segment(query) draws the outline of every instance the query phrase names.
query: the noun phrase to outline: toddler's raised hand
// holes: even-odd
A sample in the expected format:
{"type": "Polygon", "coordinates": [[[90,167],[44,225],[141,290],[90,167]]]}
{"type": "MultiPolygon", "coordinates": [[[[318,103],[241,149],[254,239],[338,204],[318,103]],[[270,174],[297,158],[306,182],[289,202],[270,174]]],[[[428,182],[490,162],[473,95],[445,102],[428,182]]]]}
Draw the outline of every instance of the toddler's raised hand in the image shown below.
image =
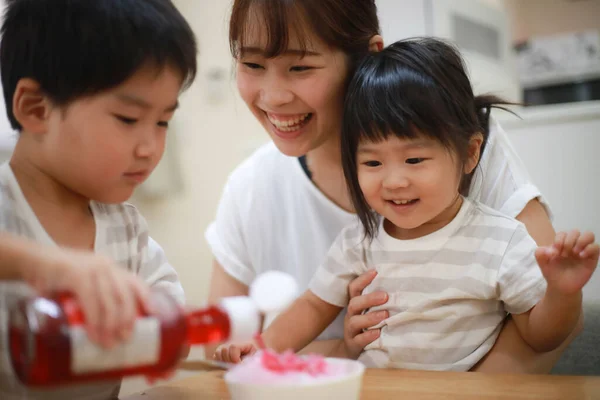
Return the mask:
{"type": "Polygon", "coordinates": [[[561,232],[556,235],[555,240],[552,246],[542,247],[537,249],[535,255],[541,270],[548,284],[548,289],[564,295],[571,295],[579,292],[589,280],[597,266],[600,252],[600,248],[595,241],[594,233],[588,232],[581,234],[578,230],[574,230],[568,233],[561,232]]]}

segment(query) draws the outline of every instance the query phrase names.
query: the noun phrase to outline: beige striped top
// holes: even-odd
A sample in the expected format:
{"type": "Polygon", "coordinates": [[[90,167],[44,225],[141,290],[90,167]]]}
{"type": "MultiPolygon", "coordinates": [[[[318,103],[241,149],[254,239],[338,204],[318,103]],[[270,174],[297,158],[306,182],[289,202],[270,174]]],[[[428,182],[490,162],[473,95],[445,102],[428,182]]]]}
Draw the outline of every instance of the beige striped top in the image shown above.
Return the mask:
{"type": "Polygon", "coordinates": [[[390,314],[386,320],[373,328],[381,327],[381,336],[366,348],[360,358],[367,366],[436,370],[468,370],[482,358],[493,346],[507,312],[517,314],[530,310],[545,294],[546,284],[534,256],[536,245],[523,224],[484,205],[465,199],[460,211],[451,223],[429,235],[414,240],[399,240],[387,235],[382,223],[377,236],[371,243],[363,239],[363,230],[357,223],[345,228],[335,241],[325,261],[318,269],[310,284],[311,291],[328,303],[343,307],[349,302],[347,288],[351,280],[369,269],[375,269],[379,272],[373,282],[365,289],[365,293],[382,290],[389,294],[389,303],[373,309],[387,309],[390,314]]]}

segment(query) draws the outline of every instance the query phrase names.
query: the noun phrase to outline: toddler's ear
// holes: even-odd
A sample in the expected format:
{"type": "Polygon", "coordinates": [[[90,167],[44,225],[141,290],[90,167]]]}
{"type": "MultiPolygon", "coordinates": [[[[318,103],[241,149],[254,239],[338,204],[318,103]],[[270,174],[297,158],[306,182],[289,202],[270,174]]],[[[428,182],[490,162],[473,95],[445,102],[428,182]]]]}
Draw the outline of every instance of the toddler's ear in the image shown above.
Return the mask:
{"type": "Polygon", "coordinates": [[[464,173],[468,174],[472,173],[475,168],[478,164],[480,158],[480,154],[481,146],[483,142],[483,135],[480,133],[476,133],[470,138],[469,142],[467,155],[467,159],[464,165],[464,173]]]}
{"type": "Polygon", "coordinates": [[[52,104],[42,90],[38,82],[29,78],[23,78],[18,81],[14,94],[12,106],[14,116],[21,126],[23,131],[39,134],[44,134],[47,130],[47,125],[52,104]]]}

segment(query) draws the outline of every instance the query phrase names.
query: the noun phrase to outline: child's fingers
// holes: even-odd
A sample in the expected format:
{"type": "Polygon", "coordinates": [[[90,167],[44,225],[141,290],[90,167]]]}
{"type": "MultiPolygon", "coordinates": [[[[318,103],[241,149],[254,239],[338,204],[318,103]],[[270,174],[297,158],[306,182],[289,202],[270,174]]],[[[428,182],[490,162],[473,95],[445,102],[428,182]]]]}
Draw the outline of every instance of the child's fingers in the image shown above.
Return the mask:
{"type": "Polygon", "coordinates": [[[256,346],[252,345],[251,344],[250,350],[246,352],[245,356],[249,356],[254,355],[257,351],[257,350],[256,346]]]}
{"type": "Polygon", "coordinates": [[[214,352],[212,356],[212,359],[218,361],[224,361],[222,357],[222,347],[224,346],[219,346],[214,352]]]}
{"type": "Polygon", "coordinates": [[[563,249],[565,240],[567,236],[567,232],[560,232],[556,234],[553,246],[559,254],[561,254],[563,249]]]}
{"type": "Polygon", "coordinates": [[[553,247],[538,247],[535,252],[535,256],[538,264],[542,269],[551,262],[552,258],[556,257],[559,254],[557,249],[553,247]]]}
{"type": "Polygon", "coordinates": [[[592,243],[585,247],[579,254],[581,258],[588,259],[594,259],[598,260],[599,254],[600,256],[600,246],[596,243],[592,243]]]}
{"type": "Polygon", "coordinates": [[[230,350],[229,346],[223,346],[220,351],[220,361],[227,362],[231,362],[230,359],[230,350]]]}
{"type": "Polygon", "coordinates": [[[94,282],[86,276],[81,280],[73,280],[75,297],[79,303],[85,319],[85,326],[89,337],[93,342],[100,343],[100,322],[101,306],[94,295],[95,291],[94,282]]]}
{"type": "Polygon", "coordinates": [[[130,275],[128,279],[129,285],[133,292],[136,301],[138,306],[142,308],[146,312],[150,312],[150,290],[148,286],[133,275],[130,275]]]}
{"type": "Polygon", "coordinates": [[[567,235],[564,244],[562,253],[562,257],[568,257],[572,254],[573,246],[574,248],[576,242],[578,241],[580,236],[580,232],[577,230],[571,230],[567,235]]]}
{"type": "Polygon", "coordinates": [[[581,235],[575,245],[573,249],[573,253],[575,254],[579,254],[586,247],[590,244],[594,243],[595,239],[595,237],[593,233],[588,231],[582,234],[581,235]]]}
{"type": "Polygon", "coordinates": [[[117,309],[113,295],[113,285],[110,277],[104,271],[96,271],[95,278],[95,289],[94,294],[97,300],[100,304],[99,329],[101,333],[103,345],[110,348],[114,344],[118,319],[117,309]]]}
{"type": "Polygon", "coordinates": [[[242,353],[242,349],[240,347],[236,346],[231,346],[229,349],[229,356],[230,362],[234,363],[238,363],[241,362],[242,353]]]}
{"type": "Polygon", "coordinates": [[[256,352],[256,348],[254,344],[250,343],[242,346],[241,349],[240,361],[244,358],[253,354],[256,352]]]}
{"type": "Polygon", "coordinates": [[[118,322],[116,328],[119,340],[125,340],[129,338],[133,329],[137,315],[137,307],[135,293],[129,282],[127,275],[119,273],[120,271],[115,270],[111,275],[112,280],[115,304],[119,307],[118,322]]]}

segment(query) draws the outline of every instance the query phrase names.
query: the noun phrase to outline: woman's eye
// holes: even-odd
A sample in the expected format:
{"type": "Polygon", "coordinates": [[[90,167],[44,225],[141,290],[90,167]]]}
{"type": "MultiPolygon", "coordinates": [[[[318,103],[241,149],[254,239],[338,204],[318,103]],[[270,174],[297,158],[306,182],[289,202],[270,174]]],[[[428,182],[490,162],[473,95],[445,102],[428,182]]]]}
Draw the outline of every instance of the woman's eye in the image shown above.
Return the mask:
{"type": "Polygon", "coordinates": [[[156,124],[160,127],[168,128],[169,125],[169,121],[160,121],[156,124]]]}
{"type": "Polygon", "coordinates": [[[417,164],[422,162],[426,159],[422,158],[410,158],[406,160],[407,165],[408,164],[417,164]]]}
{"type": "Polygon", "coordinates": [[[297,72],[301,72],[306,71],[312,69],[312,67],[308,66],[294,66],[289,69],[292,71],[297,72]]]}
{"type": "Polygon", "coordinates": [[[382,164],[378,161],[372,160],[371,161],[367,161],[363,163],[365,165],[369,167],[376,167],[381,165],[382,164]]]}
{"type": "Polygon", "coordinates": [[[137,121],[137,119],[127,117],[118,115],[116,115],[116,118],[120,121],[124,123],[124,124],[131,125],[135,124],[137,121]]]}
{"type": "Polygon", "coordinates": [[[258,69],[262,68],[262,66],[258,64],[254,63],[244,62],[243,65],[250,69],[258,69]]]}

